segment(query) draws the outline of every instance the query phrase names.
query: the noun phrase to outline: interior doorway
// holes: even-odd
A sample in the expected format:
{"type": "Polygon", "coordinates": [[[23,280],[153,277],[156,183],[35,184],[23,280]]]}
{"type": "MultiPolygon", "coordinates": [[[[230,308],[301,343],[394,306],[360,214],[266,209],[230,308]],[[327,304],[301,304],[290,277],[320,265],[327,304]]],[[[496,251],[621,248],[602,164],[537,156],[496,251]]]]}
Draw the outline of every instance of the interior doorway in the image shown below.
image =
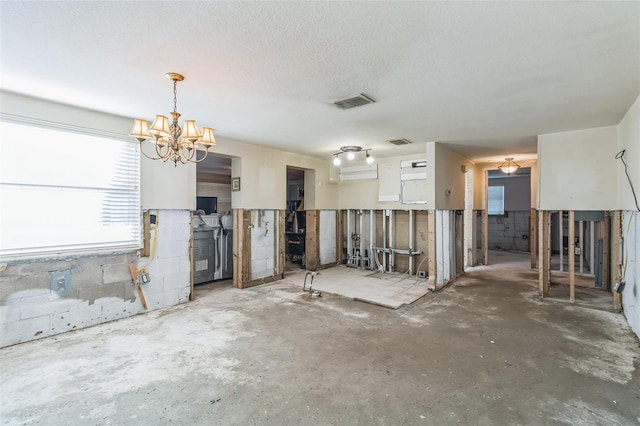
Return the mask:
{"type": "Polygon", "coordinates": [[[206,159],[196,165],[196,208],[192,216],[193,243],[192,264],[193,280],[194,286],[216,282],[232,283],[233,275],[233,239],[234,227],[232,211],[231,183],[232,157],[218,155],[209,153],[206,159]]]}
{"type": "MultiPolygon", "coordinates": [[[[487,227],[488,264],[494,264],[512,262],[521,262],[524,266],[530,259],[530,244],[529,240],[531,213],[531,167],[522,167],[510,174],[506,174],[499,170],[488,170],[486,176],[487,185],[486,189],[487,227]]],[[[477,234],[477,241],[481,244],[482,236],[477,234]]],[[[481,225],[477,231],[482,232],[481,225]]]]}
{"type": "Polygon", "coordinates": [[[305,268],[306,264],[306,258],[305,254],[306,246],[306,215],[304,198],[305,178],[305,169],[287,166],[286,177],[286,182],[287,206],[285,218],[285,272],[305,268]]]}

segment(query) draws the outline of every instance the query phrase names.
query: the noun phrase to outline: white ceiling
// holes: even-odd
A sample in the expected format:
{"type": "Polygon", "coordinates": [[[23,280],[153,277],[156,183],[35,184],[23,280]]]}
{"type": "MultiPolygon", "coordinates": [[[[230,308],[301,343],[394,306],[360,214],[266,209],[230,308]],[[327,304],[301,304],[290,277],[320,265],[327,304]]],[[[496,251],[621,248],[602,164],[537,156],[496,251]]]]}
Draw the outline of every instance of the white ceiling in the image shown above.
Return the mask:
{"type": "Polygon", "coordinates": [[[1,1],[1,89],[131,117],[153,118],[154,114],[167,114],[172,108],[171,82],[164,77],[166,71],[181,72],[187,79],[178,85],[178,111],[204,125],[215,127],[218,138],[229,138],[329,159],[341,145],[358,145],[375,150],[371,154],[380,157],[423,151],[425,141],[446,142],[471,159],[535,153],[535,134],[617,124],[640,91],[640,2],[180,2],[106,2],[72,1],[68,2],[1,1]],[[351,110],[339,110],[331,102],[363,92],[378,102],[351,110]],[[397,148],[384,141],[404,137],[415,144],[397,148]]]}

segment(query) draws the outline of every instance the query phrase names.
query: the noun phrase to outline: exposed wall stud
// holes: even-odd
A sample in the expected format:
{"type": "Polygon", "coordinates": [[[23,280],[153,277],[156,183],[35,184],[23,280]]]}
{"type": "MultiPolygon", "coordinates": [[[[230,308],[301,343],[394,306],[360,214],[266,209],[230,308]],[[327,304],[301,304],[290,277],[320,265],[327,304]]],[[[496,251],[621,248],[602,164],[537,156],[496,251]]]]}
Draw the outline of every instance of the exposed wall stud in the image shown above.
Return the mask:
{"type": "MultiPolygon", "coordinates": [[[[576,249],[575,238],[575,220],[574,210],[569,211],[568,224],[568,229],[569,233],[568,237],[569,241],[568,258],[569,279],[570,285],[570,302],[575,302],[575,253],[576,249]]],[[[580,221],[580,226],[582,223],[580,221]]]]}
{"type": "Polygon", "coordinates": [[[534,269],[537,267],[537,243],[536,232],[537,214],[537,210],[531,208],[530,219],[529,241],[531,264],[531,268],[534,269]]]}
{"type": "Polygon", "coordinates": [[[482,212],[482,227],[481,231],[482,245],[482,265],[488,265],[488,209],[483,209],[482,212]]]}

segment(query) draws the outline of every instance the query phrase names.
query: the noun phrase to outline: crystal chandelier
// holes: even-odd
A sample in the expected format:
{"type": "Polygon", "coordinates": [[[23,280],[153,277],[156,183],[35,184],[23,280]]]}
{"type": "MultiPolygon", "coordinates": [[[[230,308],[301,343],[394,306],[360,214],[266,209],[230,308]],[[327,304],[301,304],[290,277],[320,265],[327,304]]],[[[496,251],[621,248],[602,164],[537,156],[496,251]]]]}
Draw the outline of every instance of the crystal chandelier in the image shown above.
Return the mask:
{"type": "Polygon", "coordinates": [[[190,162],[197,163],[202,161],[207,157],[210,147],[216,144],[212,128],[203,127],[202,130],[198,128],[195,120],[185,120],[182,128],[177,121],[181,115],[177,110],[177,82],[185,80],[181,74],[170,72],[165,76],[173,81],[173,112],[169,112],[172,118],[171,124],[167,116],[157,115],[150,128],[147,121],[142,119],[135,119],[133,127],[129,135],[139,140],[141,153],[146,157],[153,160],[173,161],[175,167],[179,161],[183,164],[190,162]],[[156,156],[148,156],[143,149],[143,142],[152,137],[156,156]],[[197,150],[198,146],[202,146],[206,149],[204,156],[197,160],[197,150]]]}

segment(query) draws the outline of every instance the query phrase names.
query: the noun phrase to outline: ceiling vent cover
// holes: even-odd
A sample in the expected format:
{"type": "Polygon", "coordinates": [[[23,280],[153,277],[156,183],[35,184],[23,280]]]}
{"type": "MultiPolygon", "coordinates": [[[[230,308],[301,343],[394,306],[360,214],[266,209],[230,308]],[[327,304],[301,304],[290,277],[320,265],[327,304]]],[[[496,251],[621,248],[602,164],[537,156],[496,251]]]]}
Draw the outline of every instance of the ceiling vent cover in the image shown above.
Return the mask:
{"type": "Polygon", "coordinates": [[[352,108],[376,102],[374,100],[362,94],[349,98],[333,102],[335,105],[343,110],[352,108]]]}
{"type": "Polygon", "coordinates": [[[412,142],[406,139],[402,138],[401,139],[397,139],[389,140],[387,142],[396,146],[403,145],[411,144],[412,142]]]}

